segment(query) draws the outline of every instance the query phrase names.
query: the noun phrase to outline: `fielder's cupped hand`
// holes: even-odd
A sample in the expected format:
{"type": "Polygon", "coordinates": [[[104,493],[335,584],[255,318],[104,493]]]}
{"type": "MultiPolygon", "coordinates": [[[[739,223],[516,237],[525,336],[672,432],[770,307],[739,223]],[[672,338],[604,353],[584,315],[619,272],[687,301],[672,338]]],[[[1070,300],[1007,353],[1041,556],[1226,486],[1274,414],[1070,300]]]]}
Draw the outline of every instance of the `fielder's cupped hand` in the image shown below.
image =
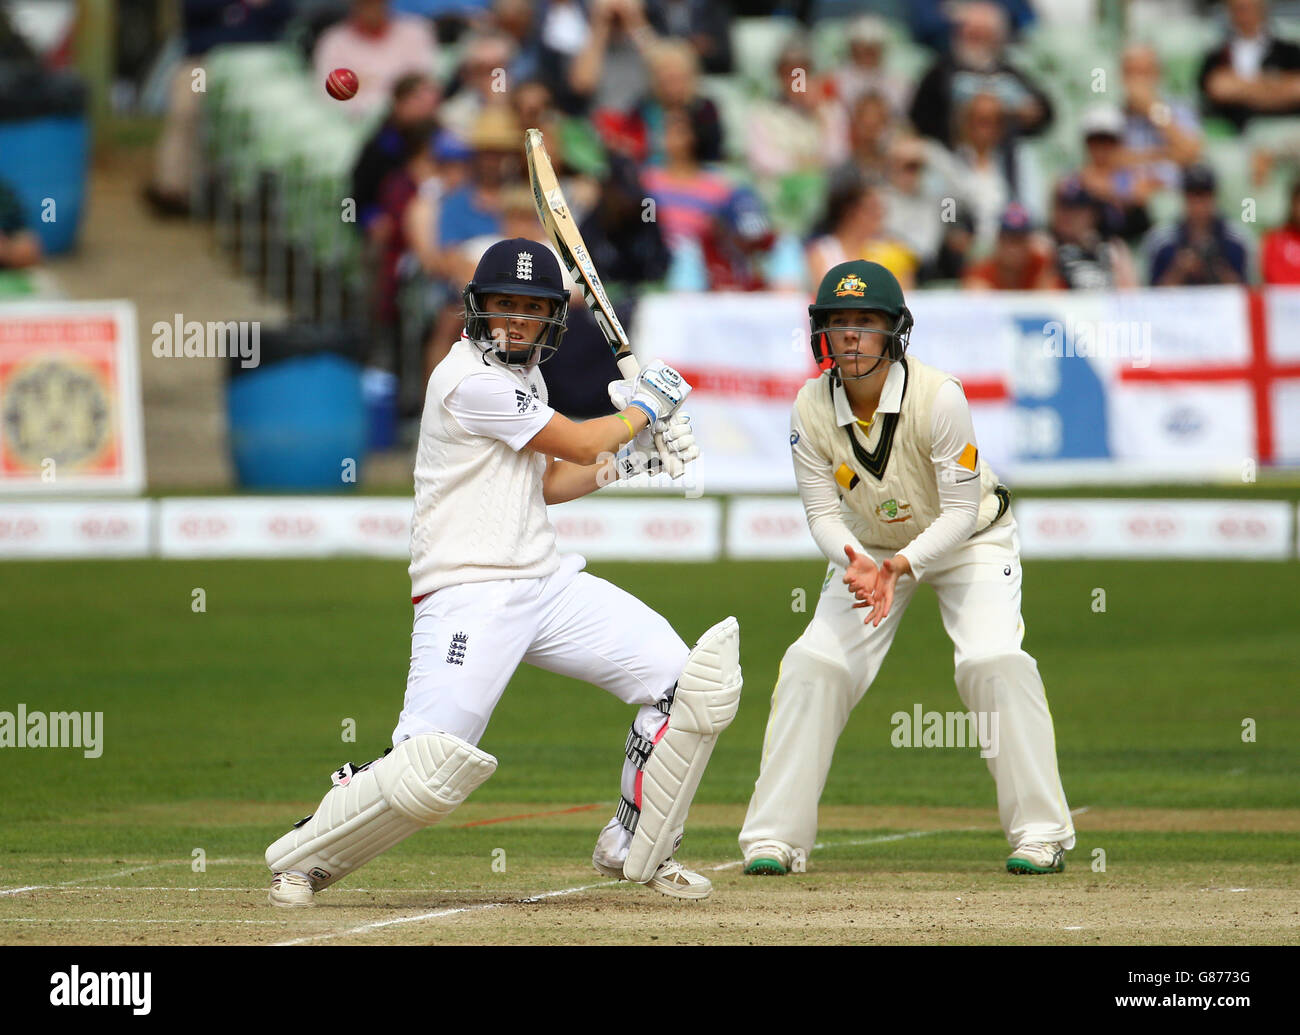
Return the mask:
{"type": "Polygon", "coordinates": [[[858,601],[852,606],[856,608],[868,606],[878,578],[879,570],[871,557],[864,553],[859,555],[850,545],[844,547],[849,562],[843,580],[858,601]]]}
{"type": "Polygon", "coordinates": [[[890,612],[898,578],[911,572],[911,566],[906,556],[900,554],[886,560],[878,568],[868,557],[856,555],[850,546],[844,548],[850,559],[850,567],[844,579],[853,591],[856,598],[853,608],[871,607],[863,623],[878,627],[890,612]],[[864,574],[870,565],[870,574],[864,574]],[[859,565],[855,573],[854,564],[859,565]]]}

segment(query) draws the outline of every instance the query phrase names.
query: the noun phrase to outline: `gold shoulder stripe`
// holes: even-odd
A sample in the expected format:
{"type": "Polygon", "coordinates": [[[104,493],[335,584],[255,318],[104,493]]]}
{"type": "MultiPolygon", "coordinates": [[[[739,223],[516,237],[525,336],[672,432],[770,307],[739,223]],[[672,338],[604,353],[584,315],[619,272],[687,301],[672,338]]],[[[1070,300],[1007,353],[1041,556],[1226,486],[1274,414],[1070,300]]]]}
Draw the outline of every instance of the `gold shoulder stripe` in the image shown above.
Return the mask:
{"type": "Polygon", "coordinates": [[[847,490],[853,490],[860,480],[859,477],[846,463],[842,463],[836,472],[835,477],[838,484],[843,488],[847,490]]]}
{"type": "Polygon", "coordinates": [[[978,451],[973,444],[967,443],[956,462],[961,466],[971,471],[975,471],[977,467],[978,457],[978,451]]]}

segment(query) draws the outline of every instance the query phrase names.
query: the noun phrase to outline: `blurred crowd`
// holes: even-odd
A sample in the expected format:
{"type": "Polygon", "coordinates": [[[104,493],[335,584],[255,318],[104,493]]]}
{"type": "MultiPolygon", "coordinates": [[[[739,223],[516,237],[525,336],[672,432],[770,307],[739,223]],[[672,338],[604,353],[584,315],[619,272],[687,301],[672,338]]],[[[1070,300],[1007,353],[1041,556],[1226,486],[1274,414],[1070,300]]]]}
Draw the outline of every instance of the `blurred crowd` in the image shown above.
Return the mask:
{"type": "MultiPolygon", "coordinates": [[[[861,10],[889,5],[633,0],[362,0],[293,4],[286,0],[185,0],[185,77],[216,43],[280,38],[296,18],[320,83],[337,66],[355,70],[362,88],[342,111],[375,124],[353,172],[353,190],[373,284],[372,316],[380,338],[419,326],[430,367],[459,332],[460,291],[487,243],[504,235],[545,240],[532,208],[521,146],[524,128],[540,128],[610,294],[626,310],[645,289],[809,292],[829,266],[861,256],[890,267],[905,288],[939,285],[994,290],[1085,289],[1235,283],[1300,283],[1300,178],[1290,193],[1289,219],[1256,239],[1220,204],[1216,171],[1203,155],[1207,124],[1238,134],[1254,121],[1300,114],[1300,47],[1273,34],[1266,0],[1160,1],[1184,19],[1222,19],[1223,37],[1200,61],[1196,98],[1171,97],[1157,47],[1128,41],[1118,56],[1119,81],[1081,113],[1078,167],[1047,176],[1026,145],[1050,130],[1058,116],[1048,88],[1012,58],[1015,42],[1069,5],[1021,0],[910,3],[893,20],[861,10]],[[764,91],[739,81],[734,24],[774,12],[795,15],[774,56],[764,91]],[[821,6],[844,17],[843,58],[819,67],[811,38],[821,6]],[[913,77],[898,74],[888,52],[901,33],[926,50],[928,65],[913,77]],[[1175,218],[1156,221],[1149,202],[1157,192],[1182,196],[1175,218]],[[741,112],[727,111],[718,87],[730,81],[741,112]]],[[[178,84],[148,195],[160,211],[185,209],[194,97],[178,84]]],[[[1261,177],[1299,152],[1280,147],[1257,155],[1261,177]]],[[[577,305],[573,339],[596,334],[577,305]]],[[[577,412],[604,405],[594,397],[571,404],[577,412]]]]}

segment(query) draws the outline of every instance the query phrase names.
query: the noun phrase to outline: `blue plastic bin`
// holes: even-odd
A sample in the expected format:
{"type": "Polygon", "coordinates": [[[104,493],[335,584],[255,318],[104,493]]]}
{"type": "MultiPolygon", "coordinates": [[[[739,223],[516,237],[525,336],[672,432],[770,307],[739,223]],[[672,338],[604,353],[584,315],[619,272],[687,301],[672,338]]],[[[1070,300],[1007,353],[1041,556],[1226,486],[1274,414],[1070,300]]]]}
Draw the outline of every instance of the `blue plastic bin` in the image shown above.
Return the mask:
{"type": "Polygon", "coordinates": [[[87,122],[87,90],[81,77],[73,71],[46,69],[34,61],[11,57],[0,61],[0,176],[18,196],[28,227],[38,235],[47,254],[60,254],[75,246],[85,204],[91,129],[87,122]]]}
{"type": "Polygon", "coordinates": [[[389,450],[396,444],[398,380],[391,372],[375,368],[367,368],[362,375],[363,393],[368,413],[369,429],[368,447],[372,450],[389,450]]]}
{"type": "Polygon", "coordinates": [[[28,227],[38,235],[46,254],[58,254],[74,248],[82,218],[85,199],[89,136],[87,121],[81,116],[55,116],[16,122],[0,122],[0,177],[14,190],[21,202],[28,227]],[[52,210],[53,220],[45,221],[44,214],[52,210]],[[46,199],[53,201],[52,209],[47,206],[46,199]]]}
{"type": "Polygon", "coordinates": [[[242,373],[228,383],[227,405],[232,458],[242,487],[272,489],[352,489],[356,483],[344,481],[345,461],[352,460],[358,480],[367,445],[368,422],[362,389],[361,366],[332,353],[293,357],[242,373]]]}

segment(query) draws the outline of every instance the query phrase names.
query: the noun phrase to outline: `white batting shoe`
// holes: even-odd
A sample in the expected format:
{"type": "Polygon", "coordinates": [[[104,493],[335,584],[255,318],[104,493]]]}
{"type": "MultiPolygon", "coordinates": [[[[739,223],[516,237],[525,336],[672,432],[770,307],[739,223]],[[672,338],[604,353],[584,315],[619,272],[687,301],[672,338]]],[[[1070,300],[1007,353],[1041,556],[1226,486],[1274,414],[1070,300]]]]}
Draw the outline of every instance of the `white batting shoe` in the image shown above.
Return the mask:
{"type": "Polygon", "coordinates": [[[314,891],[311,881],[306,875],[293,871],[279,872],[273,876],[268,899],[272,905],[287,908],[314,907],[314,891]]]}
{"type": "Polygon", "coordinates": [[[660,865],[655,874],[646,886],[672,897],[694,900],[704,899],[711,893],[712,885],[709,879],[700,874],[690,870],[671,857],[660,865]]]}
{"type": "MultiPolygon", "coordinates": [[[[671,897],[696,900],[706,898],[711,893],[712,885],[708,878],[686,868],[671,857],[658,867],[654,876],[644,885],[671,897]]],[[[602,858],[597,851],[592,860],[594,868],[604,876],[619,880],[626,879],[621,866],[606,858],[602,858]]]]}
{"type": "Polygon", "coordinates": [[[1006,862],[1007,871],[1014,874],[1045,874],[1062,872],[1065,868],[1064,859],[1064,849],[1060,843],[1025,841],[1018,845],[1006,862]]]}

